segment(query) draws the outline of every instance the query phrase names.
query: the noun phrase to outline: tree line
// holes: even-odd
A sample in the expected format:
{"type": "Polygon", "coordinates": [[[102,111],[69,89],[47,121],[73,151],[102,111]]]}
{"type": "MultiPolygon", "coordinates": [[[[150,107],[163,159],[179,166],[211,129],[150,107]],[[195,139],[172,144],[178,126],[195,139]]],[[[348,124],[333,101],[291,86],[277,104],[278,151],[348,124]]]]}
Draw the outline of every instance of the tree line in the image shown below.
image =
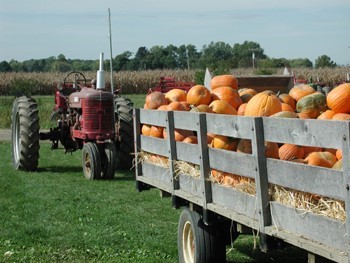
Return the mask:
{"type": "MultiPolygon", "coordinates": [[[[316,59],[314,63],[307,58],[286,59],[284,58],[271,58],[266,55],[258,43],[250,41],[246,41],[241,44],[237,43],[233,45],[222,42],[212,42],[208,45],[204,45],[199,52],[193,44],[177,46],[171,45],[165,46],[154,46],[150,48],[140,47],[136,53],[126,51],[118,55],[113,58],[113,71],[133,71],[144,70],[167,69],[204,69],[207,67],[213,70],[225,70],[239,68],[255,68],[265,74],[269,74],[269,70],[283,67],[298,68],[302,67],[309,68],[337,67],[337,64],[333,62],[329,56],[325,55],[321,55],[316,59]]],[[[53,56],[45,59],[32,59],[21,62],[14,60],[0,62],[0,72],[68,72],[73,70],[78,71],[96,71],[99,67],[99,60],[67,59],[62,53],[56,57],[53,56]]],[[[106,68],[109,68],[109,60],[105,60],[106,68]]]]}

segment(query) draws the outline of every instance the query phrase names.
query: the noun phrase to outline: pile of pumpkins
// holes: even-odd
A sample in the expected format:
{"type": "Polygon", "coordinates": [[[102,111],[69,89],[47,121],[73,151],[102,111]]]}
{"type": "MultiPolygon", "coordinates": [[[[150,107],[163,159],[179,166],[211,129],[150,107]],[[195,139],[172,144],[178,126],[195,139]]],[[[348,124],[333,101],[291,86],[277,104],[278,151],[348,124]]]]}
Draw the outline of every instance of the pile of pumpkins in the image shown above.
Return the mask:
{"type": "MultiPolygon", "coordinates": [[[[211,91],[202,85],[195,85],[187,92],[180,89],[173,89],[164,94],[160,92],[150,92],[146,97],[144,109],[200,112],[246,116],[255,116],[310,119],[331,120],[350,120],[350,83],[344,83],[334,88],[326,95],[306,84],[296,85],[287,93],[277,94],[269,90],[258,92],[251,88],[238,89],[238,80],[232,75],[221,75],[211,78],[211,91]]],[[[266,157],[337,169],[342,169],[342,149],[323,149],[319,147],[311,147],[289,144],[278,144],[274,142],[265,142],[265,153],[266,157]]],[[[240,139],[208,133],[207,139],[209,147],[252,154],[251,141],[246,139],[240,139]]],[[[226,185],[234,186],[242,182],[243,177],[217,171],[212,171],[212,175],[215,180],[226,185]]],[[[163,138],[167,137],[166,128],[144,124],[141,131],[143,135],[163,138]]],[[[197,143],[197,138],[192,131],[175,129],[175,140],[190,143],[197,143]]]]}

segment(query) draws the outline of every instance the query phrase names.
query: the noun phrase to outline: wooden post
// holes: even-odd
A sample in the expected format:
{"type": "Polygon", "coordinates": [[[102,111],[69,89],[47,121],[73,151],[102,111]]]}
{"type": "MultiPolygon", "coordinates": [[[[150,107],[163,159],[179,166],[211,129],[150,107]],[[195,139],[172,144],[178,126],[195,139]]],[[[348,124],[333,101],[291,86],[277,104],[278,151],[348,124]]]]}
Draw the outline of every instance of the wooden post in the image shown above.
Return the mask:
{"type": "Polygon", "coordinates": [[[260,242],[261,250],[266,251],[268,250],[268,246],[267,237],[265,233],[265,226],[271,225],[271,215],[269,201],[269,188],[267,174],[267,170],[265,152],[265,143],[263,125],[263,119],[260,117],[254,118],[252,130],[254,134],[252,138],[252,153],[256,158],[257,163],[255,168],[256,172],[256,176],[255,180],[256,186],[257,205],[259,216],[260,230],[259,228],[260,238],[260,242]]]}

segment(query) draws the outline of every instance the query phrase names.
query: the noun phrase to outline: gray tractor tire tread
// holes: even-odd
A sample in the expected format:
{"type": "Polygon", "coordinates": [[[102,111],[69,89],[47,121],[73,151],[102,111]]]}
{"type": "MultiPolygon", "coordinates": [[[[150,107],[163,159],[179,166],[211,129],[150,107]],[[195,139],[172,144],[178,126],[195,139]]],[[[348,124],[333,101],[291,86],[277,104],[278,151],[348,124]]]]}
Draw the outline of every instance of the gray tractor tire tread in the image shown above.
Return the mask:
{"type": "Polygon", "coordinates": [[[115,100],[115,114],[116,126],[119,127],[119,131],[116,133],[119,134],[120,140],[116,139],[116,147],[119,163],[118,168],[125,169],[131,169],[133,166],[134,153],[133,118],[133,104],[130,99],[121,97],[117,97],[115,100]]]}
{"type": "Polygon", "coordinates": [[[16,170],[34,171],[38,168],[39,153],[40,147],[39,142],[40,138],[39,129],[40,131],[39,118],[39,114],[36,101],[32,98],[24,96],[18,98],[14,101],[12,109],[11,122],[11,131],[12,149],[13,165],[16,170]]]}

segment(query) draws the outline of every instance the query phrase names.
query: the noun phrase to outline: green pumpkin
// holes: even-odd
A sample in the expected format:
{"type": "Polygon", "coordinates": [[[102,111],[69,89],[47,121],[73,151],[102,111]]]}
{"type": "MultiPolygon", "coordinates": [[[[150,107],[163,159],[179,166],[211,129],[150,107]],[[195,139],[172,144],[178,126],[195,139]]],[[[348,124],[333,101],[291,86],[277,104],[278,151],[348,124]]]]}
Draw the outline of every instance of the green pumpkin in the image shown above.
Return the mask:
{"type": "Polygon", "coordinates": [[[307,95],[301,98],[297,103],[296,108],[297,112],[301,113],[305,113],[309,115],[312,118],[317,118],[320,114],[321,112],[327,110],[326,97],[324,94],[320,93],[312,93],[314,94],[307,95]]]}

